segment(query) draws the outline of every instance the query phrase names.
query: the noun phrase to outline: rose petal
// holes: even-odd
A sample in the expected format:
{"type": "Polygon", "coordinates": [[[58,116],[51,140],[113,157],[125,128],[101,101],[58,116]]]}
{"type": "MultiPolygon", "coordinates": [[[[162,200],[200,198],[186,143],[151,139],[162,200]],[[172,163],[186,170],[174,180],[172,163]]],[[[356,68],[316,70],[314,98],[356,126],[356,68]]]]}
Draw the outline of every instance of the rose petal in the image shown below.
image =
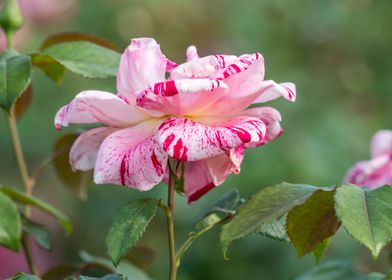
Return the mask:
{"type": "Polygon", "coordinates": [[[169,80],[171,81],[157,83],[153,86],[142,92],[138,95],[136,103],[140,107],[147,110],[151,114],[155,116],[161,116],[165,114],[174,115],[193,115],[200,111],[210,107],[214,103],[218,100],[227,88],[225,83],[217,80],[205,79],[181,79],[177,80],[169,80]]]}
{"type": "Polygon", "coordinates": [[[231,173],[239,174],[240,170],[240,165],[242,161],[244,153],[244,148],[242,147],[230,150],[230,151],[208,159],[191,162],[186,162],[184,181],[185,184],[184,189],[189,203],[193,203],[213,188],[222,184],[231,173]]]}
{"type": "Polygon", "coordinates": [[[276,99],[280,97],[284,97],[287,100],[294,102],[296,99],[296,89],[295,84],[291,83],[283,83],[279,84],[271,80],[266,80],[268,81],[263,81],[260,87],[260,96],[252,103],[262,103],[270,101],[276,99]]]}
{"type": "Polygon", "coordinates": [[[186,60],[189,61],[196,59],[199,59],[199,54],[198,56],[197,48],[194,46],[192,45],[188,47],[186,51],[186,60]]]}
{"type": "Polygon", "coordinates": [[[134,94],[145,89],[150,85],[165,80],[165,73],[167,65],[167,59],[161,52],[160,47],[154,39],[150,38],[140,38],[136,39],[132,39],[130,46],[122,53],[117,79],[117,89],[119,94],[128,100],[129,104],[135,102],[135,96],[134,94]]]}
{"type": "Polygon", "coordinates": [[[97,122],[105,124],[109,126],[122,127],[132,125],[148,118],[148,115],[142,112],[135,107],[131,106],[117,96],[108,92],[98,91],[85,91],[80,93],[67,105],[62,107],[57,113],[55,117],[55,127],[60,130],[62,126],[68,126],[69,123],[84,124],[97,123],[97,122]]]}
{"type": "Polygon", "coordinates": [[[144,122],[136,126],[127,128],[116,132],[107,137],[101,145],[98,154],[94,177],[95,183],[100,184],[108,183],[128,186],[143,191],[150,189],[162,180],[167,163],[167,155],[158,143],[155,135],[157,126],[159,122],[155,120],[144,122]]]}
{"type": "Polygon", "coordinates": [[[99,127],[88,130],[80,135],[76,140],[72,146],[70,153],[70,163],[73,169],[85,171],[93,169],[95,165],[98,152],[99,148],[101,144],[107,136],[117,130],[116,128],[106,127],[99,127]]]}
{"type": "Polygon", "coordinates": [[[214,104],[209,108],[204,111],[200,112],[200,115],[209,116],[218,116],[230,114],[237,114],[241,112],[251,105],[261,94],[260,87],[264,78],[264,58],[259,54],[257,53],[253,55],[244,55],[240,57],[233,63],[229,65],[225,68],[215,73],[213,77],[217,79],[222,79],[229,87],[228,93],[224,95],[214,104]]]}
{"type": "Polygon", "coordinates": [[[382,130],[378,132],[374,135],[374,136],[371,143],[371,153],[373,158],[387,154],[392,154],[392,131],[390,130],[382,130]]]}
{"type": "MultiPolygon", "coordinates": [[[[191,60],[185,63],[181,64],[177,67],[171,72],[171,79],[176,79],[193,78],[191,79],[200,78],[207,78],[211,77],[219,70],[224,69],[228,65],[234,62],[237,58],[236,56],[228,55],[213,55],[199,58],[195,58],[191,47],[190,52],[191,60]]],[[[187,58],[188,56],[188,50],[187,52],[187,58]]]]}
{"type": "Polygon", "coordinates": [[[376,188],[385,185],[392,185],[392,159],[390,155],[383,155],[368,161],[363,161],[359,162],[352,167],[347,173],[345,180],[347,182],[355,184],[362,187],[376,188]]]}
{"type": "Polygon", "coordinates": [[[245,144],[245,148],[251,148],[266,144],[281,136],[283,132],[283,130],[280,125],[281,117],[280,113],[275,109],[271,107],[260,107],[256,108],[252,108],[247,110],[243,112],[243,115],[254,117],[260,119],[266,126],[266,134],[262,141],[258,143],[251,143],[245,144]]]}
{"type": "Polygon", "coordinates": [[[266,131],[264,123],[258,119],[250,117],[237,117],[232,119],[228,119],[208,125],[184,118],[170,118],[162,123],[158,130],[158,140],[161,144],[164,150],[172,157],[179,160],[190,161],[194,161],[212,157],[240,146],[246,143],[259,142],[264,138],[266,131]]]}

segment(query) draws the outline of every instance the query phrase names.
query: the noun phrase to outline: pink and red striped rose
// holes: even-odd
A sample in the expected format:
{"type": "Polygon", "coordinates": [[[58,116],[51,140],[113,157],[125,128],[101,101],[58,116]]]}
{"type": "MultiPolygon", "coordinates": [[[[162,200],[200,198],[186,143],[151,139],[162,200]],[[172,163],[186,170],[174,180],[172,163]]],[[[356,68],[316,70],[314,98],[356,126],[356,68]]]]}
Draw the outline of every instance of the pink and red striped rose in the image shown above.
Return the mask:
{"type": "Polygon", "coordinates": [[[187,62],[179,65],[167,59],[162,53],[158,44],[151,38],[134,39],[122,55],[117,78],[117,94],[92,90],[81,92],[70,103],[59,110],[55,118],[55,125],[58,129],[71,123],[84,124],[100,123],[102,126],[88,130],[79,136],[70,151],[70,163],[74,169],[85,170],[94,169],[94,179],[97,184],[108,183],[124,185],[143,191],[148,190],[167,177],[167,163],[169,157],[185,162],[185,193],[190,203],[196,200],[210,189],[223,183],[231,173],[239,173],[245,149],[260,146],[277,138],[283,132],[280,125],[281,117],[278,111],[270,107],[257,107],[248,109],[250,105],[267,102],[282,96],[289,101],[296,101],[295,85],[291,83],[278,84],[270,80],[264,80],[264,58],[258,53],[238,56],[230,55],[214,55],[199,57],[194,46],[189,47],[186,54],[187,62]],[[171,75],[166,79],[166,72],[171,75]]]}

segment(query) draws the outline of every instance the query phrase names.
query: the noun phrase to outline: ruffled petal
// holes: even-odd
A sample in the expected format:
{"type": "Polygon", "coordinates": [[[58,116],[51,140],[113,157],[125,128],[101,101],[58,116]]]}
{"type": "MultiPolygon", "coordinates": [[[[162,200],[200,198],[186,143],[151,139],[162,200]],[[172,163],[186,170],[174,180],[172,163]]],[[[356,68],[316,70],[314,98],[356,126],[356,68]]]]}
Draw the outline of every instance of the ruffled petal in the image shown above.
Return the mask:
{"type": "Polygon", "coordinates": [[[392,155],[392,131],[390,130],[382,130],[378,132],[374,135],[374,136],[371,143],[371,154],[373,158],[387,154],[388,154],[392,155]]]}
{"type": "Polygon", "coordinates": [[[62,107],[57,113],[55,117],[55,127],[60,130],[62,126],[65,127],[70,123],[82,124],[101,123],[105,124],[109,126],[120,127],[128,126],[144,120],[148,118],[148,116],[135,107],[128,104],[122,99],[115,95],[107,92],[99,91],[85,91],[80,93],[67,105],[62,107]]]}
{"type": "Polygon", "coordinates": [[[266,128],[263,122],[258,119],[250,117],[237,117],[232,119],[228,119],[208,125],[184,118],[170,118],[162,123],[158,130],[158,140],[161,144],[164,150],[172,157],[178,160],[189,161],[194,161],[212,157],[238,147],[246,143],[260,142],[264,137],[266,132],[266,128]]]}
{"type": "Polygon", "coordinates": [[[110,184],[125,185],[143,191],[150,189],[162,180],[167,163],[168,156],[161,147],[156,138],[156,128],[159,122],[155,120],[144,122],[136,126],[127,128],[113,133],[104,140],[100,147],[95,168],[94,180],[96,184],[112,183],[110,184]]]}
{"type": "Polygon", "coordinates": [[[215,103],[227,89],[227,85],[223,82],[218,80],[204,79],[181,79],[177,80],[173,80],[157,83],[153,86],[142,92],[138,95],[136,103],[140,107],[147,110],[151,114],[155,116],[161,116],[165,114],[174,115],[192,115],[207,108],[210,108],[211,104],[215,103]]]}
{"type": "Polygon", "coordinates": [[[189,78],[193,79],[200,78],[210,78],[218,71],[225,68],[228,65],[234,62],[238,57],[231,55],[214,55],[198,58],[196,57],[197,53],[194,49],[190,47],[187,51],[187,58],[188,62],[181,64],[177,67],[171,72],[171,79],[184,79],[189,78]]]}
{"type": "Polygon", "coordinates": [[[243,115],[259,118],[266,126],[266,134],[264,138],[258,143],[249,143],[245,144],[245,148],[251,148],[266,144],[274,140],[282,135],[283,130],[280,124],[281,120],[282,120],[279,111],[271,107],[260,107],[256,108],[252,108],[247,110],[243,112],[243,115]]]}
{"type": "Polygon", "coordinates": [[[94,169],[99,148],[101,144],[108,135],[119,129],[108,127],[97,127],[89,130],[81,134],[76,140],[72,146],[69,157],[71,166],[75,170],[80,170],[85,171],[89,170],[94,169]]]}
{"type": "Polygon", "coordinates": [[[373,160],[359,162],[352,167],[348,172],[346,176],[345,181],[346,182],[352,183],[362,187],[375,188],[385,185],[392,185],[392,159],[390,155],[384,155],[371,159],[373,160]]]}
{"type": "Polygon", "coordinates": [[[140,38],[136,39],[132,39],[130,46],[122,53],[117,79],[117,90],[120,95],[127,99],[128,103],[133,103],[135,100],[135,93],[136,93],[145,89],[150,85],[165,80],[165,74],[166,68],[169,64],[165,56],[161,52],[160,47],[154,39],[150,38],[140,38]]]}
{"type": "Polygon", "coordinates": [[[280,97],[284,97],[285,99],[290,101],[293,102],[296,100],[296,89],[295,84],[291,83],[283,83],[279,84],[271,80],[266,80],[268,81],[263,81],[260,86],[260,93],[259,97],[252,103],[262,103],[270,101],[276,99],[280,97]]]}
{"type": "Polygon", "coordinates": [[[231,64],[217,72],[211,77],[225,82],[229,88],[227,94],[221,96],[221,98],[213,105],[200,113],[200,115],[209,116],[218,116],[232,114],[238,114],[250,106],[261,94],[260,87],[264,78],[264,58],[259,54],[258,53],[251,55],[245,55],[241,56],[231,64]]]}
{"type": "Polygon", "coordinates": [[[191,162],[186,162],[184,180],[185,187],[184,185],[185,194],[187,197],[188,203],[192,203],[199,199],[202,196],[215,187],[221,185],[231,173],[239,174],[240,170],[240,166],[244,155],[244,147],[239,147],[228,152],[211,158],[203,160],[191,162]]]}

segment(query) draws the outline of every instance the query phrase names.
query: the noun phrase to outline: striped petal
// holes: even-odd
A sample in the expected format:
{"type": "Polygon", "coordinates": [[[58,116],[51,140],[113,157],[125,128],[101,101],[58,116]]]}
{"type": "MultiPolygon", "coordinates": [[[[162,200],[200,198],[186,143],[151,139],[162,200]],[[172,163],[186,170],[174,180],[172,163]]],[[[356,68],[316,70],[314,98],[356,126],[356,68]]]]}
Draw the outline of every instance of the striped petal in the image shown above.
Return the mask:
{"type": "Polygon", "coordinates": [[[194,161],[209,158],[228,151],[234,148],[241,146],[246,143],[259,143],[264,137],[266,132],[266,128],[263,122],[258,119],[250,117],[237,117],[235,118],[209,124],[200,123],[195,121],[184,118],[170,118],[162,123],[158,130],[158,140],[161,144],[164,150],[172,157],[178,160],[189,161],[194,161]]]}
{"type": "Polygon", "coordinates": [[[242,113],[245,115],[257,118],[261,120],[266,126],[266,134],[264,138],[258,143],[251,143],[245,144],[245,148],[251,148],[266,144],[274,140],[282,135],[283,131],[281,127],[280,123],[282,119],[280,113],[275,109],[271,107],[259,107],[257,108],[252,108],[245,111],[242,113]]]}
{"type": "Polygon", "coordinates": [[[184,180],[185,187],[184,185],[185,194],[187,197],[188,203],[192,203],[217,186],[221,185],[228,177],[232,173],[238,174],[240,171],[240,167],[244,154],[244,147],[238,147],[240,148],[233,149],[226,153],[221,154],[211,158],[203,160],[191,162],[186,162],[184,180]]]}
{"type": "Polygon", "coordinates": [[[72,146],[70,153],[70,164],[74,170],[80,170],[85,171],[89,170],[94,169],[99,148],[101,144],[107,136],[116,131],[117,129],[109,127],[97,127],[89,130],[81,134],[76,140],[72,146]]]}
{"type": "Polygon", "coordinates": [[[294,84],[292,83],[283,83],[279,84],[273,81],[269,80],[265,81],[263,81],[260,86],[260,93],[259,97],[252,103],[262,103],[270,101],[276,99],[280,97],[284,97],[285,99],[290,101],[293,102],[296,100],[296,88],[294,84]]]}
{"type": "Polygon", "coordinates": [[[225,68],[228,65],[234,62],[238,57],[231,55],[214,55],[198,58],[197,57],[197,51],[191,47],[187,51],[187,60],[188,62],[181,64],[177,67],[171,72],[171,79],[181,79],[190,78],[194,79],[199,78],[210,78],[218,71],[225,68]]]}
{"type": "Polygon", "coordinates": [[[165,114],[174,115],[192,115],[209,107],[222,97],[220,96],[228,89],[225,83],[218,80],[204,79],[180,79],[178,80],[172,80],[165,82],[156,83],[155,85],[140,93],[137,98],[137,105],[142,108],[147,110],[151,114],[155,116],[161,116],[165,114]]]}
{"type": "Polygon", "coordinates": [[[125,50],[121,57],[119,69],[117,77],[117,90],[120,96],[124,97],[129,103],[133,104],[135,100],[135,95],[136,93],[145,89],[150,85],[165,80],[166,67],[172,65],[161,52],[160,47],[154,39],[150,38],[139,38],[135,39],[132,39],[130,46],[125,50]]]}
{"type": "Polygon", "coordinates": [[[109,126],[120,127],[128,126],[144,120],[148,118],[148,116],[135,107],[128,104],[122,99],[115,95],[107,92],[97,91],[85,91],[80,93],[67,105],[62,107],[57,113],[55,117],[55,128],[60,129],[69,125],[69,123],[83,124],[100,123],[105,124],[109,126]]]}
{"type": "Polygon", "coordinates": [[[136,126],[127,128],[113,133],[104,140],[100,147],[94,172],[94,177],[95,183],[100,184],[110,183],[120,185],[125,185],[142,191],[149,190],[163,179],[164,172],[166,168],[168,156],[161,147],[158,142],[155,135],[157,126],[159,122],[156,120],[144,122],[136,126]]]}

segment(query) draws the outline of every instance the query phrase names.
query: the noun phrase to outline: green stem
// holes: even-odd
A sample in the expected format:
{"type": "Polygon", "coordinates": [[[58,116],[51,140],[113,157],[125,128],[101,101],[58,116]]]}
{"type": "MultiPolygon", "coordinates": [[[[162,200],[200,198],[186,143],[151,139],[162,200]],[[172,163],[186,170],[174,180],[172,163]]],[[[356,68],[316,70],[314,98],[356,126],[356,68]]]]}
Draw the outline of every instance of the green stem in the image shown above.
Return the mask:
{"type": "Polygon", "coordinates": [[[7,43],[7,47],[8,49],[12,49],[13,47],[13,42],[14,32],[10,31],[6,31],[8,32],[5,32],[7,43]]]}
{"type": "MultiPolygon", "coordinates": [[[[22,178],[25,190],[28,195],[32,195],[34,185],[34,181],[30,178],[22,149],[19,135],[15,118],[11,113],[7,118],[12,142],[16,159],[18,166],[20,174],[22,178]]],[[[38,275],[38,271],[34,263],[31,252],[29,247],[27,235],[23,234],[22,239],[22,245],[25,253],[26,259],[31,273],[38,275]]],[[[25,206],[25,215],[29,218],[31,215],[30,208],[25,206]]]]}
{"type": "Polygon", "coordinates": [[[34,263],[33,259],[28,242],[28,235],[26,234],[22,234],[22,241],[21,239],[23,249],[25,254],[26,260],[28,264],[30,272],[35,275],[39,275],[38,269],[37,268],[34,263]]]}
{"type": "Polygon", "coordinates": [[[170,260],[170,271],[169,280],[176,280],[177,268],[177,262],[175,248],[174,224],[174,219],[173,215],[174,211],[174,201],[175,183],[174,176],[176,175],[172,172],[171,168],[169,172],[168,197],[168,208],[166,212],[167,219],[168,233],[169,250],[170,260]]]}

